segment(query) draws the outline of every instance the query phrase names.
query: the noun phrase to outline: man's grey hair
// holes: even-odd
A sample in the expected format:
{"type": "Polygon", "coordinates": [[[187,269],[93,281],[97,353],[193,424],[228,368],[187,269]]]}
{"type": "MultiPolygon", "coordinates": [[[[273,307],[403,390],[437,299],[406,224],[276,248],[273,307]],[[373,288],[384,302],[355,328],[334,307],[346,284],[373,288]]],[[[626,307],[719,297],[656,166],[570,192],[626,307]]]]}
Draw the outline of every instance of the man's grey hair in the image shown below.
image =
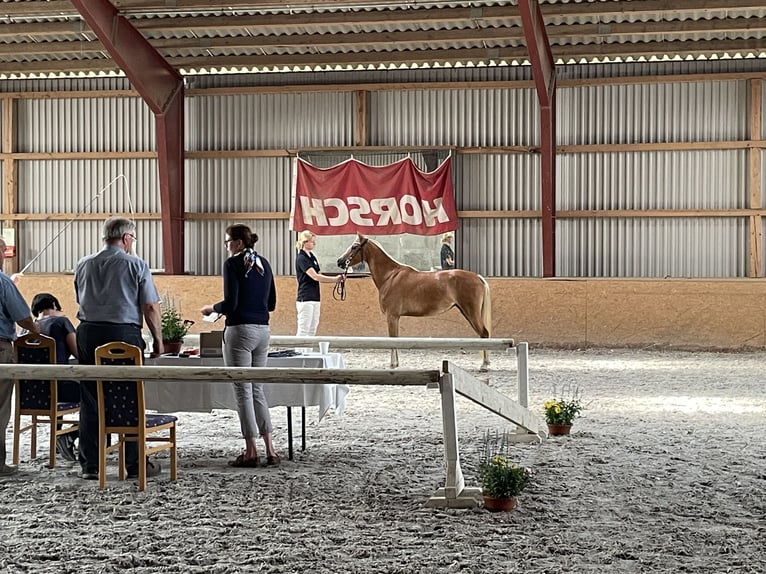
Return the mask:
{"type": "Polygon", "coordinates": [[[124,234],[134,232],[136,228],[135,223],[130,219],[122,217],[111,217],[104,222],[103,229],[103,237],[104,241],[108,241],[112,240],[121,239],[124,234]]]}

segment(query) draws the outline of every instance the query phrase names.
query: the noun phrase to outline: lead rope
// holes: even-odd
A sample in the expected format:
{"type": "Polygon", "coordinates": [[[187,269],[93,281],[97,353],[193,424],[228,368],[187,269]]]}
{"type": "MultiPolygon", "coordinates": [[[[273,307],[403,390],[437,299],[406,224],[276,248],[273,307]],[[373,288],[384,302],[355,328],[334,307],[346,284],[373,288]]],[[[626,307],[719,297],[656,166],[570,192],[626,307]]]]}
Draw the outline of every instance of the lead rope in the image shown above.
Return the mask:
{"type": "Polygon", "coordinates": [[[341,281],[335,283],[332,294],[334,300],[344,301],[346,298],[346,294],[345,283],[347,278],[348,268],[347,266],[341,275],[342,278],[341,281]]]}

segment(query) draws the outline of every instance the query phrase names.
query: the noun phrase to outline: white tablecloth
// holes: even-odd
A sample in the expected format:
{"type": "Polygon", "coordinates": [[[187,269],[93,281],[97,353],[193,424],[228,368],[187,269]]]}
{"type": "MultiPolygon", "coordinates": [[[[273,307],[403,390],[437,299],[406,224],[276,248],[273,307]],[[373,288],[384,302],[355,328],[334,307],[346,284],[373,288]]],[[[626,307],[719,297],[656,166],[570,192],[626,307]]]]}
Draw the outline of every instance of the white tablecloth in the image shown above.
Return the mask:
{"type": "MultiPolygon", "coordinates": [[[[201,381],[146,380],[145,385],[146,408],[160,412],[209,412],[215,409],[225,409],[236,410],[236,400],[232,381],[226,383],[201,381]]],[[[264,383],[264,392],[270,407],[285,406],[319,406],[320,421],[332,407],[337,415],[345,410],[346,395],[350,392],[348,385],[331,383],[323,384],[297,384],[286,383],[274,384],[264,383]]],[[[269,357],[267,367],[314,368],[344,368],[342,353],[330,353],[323,355],[315,352],[292,357],[269,357]]],[[[224,366],[223,358],[173,357],[160,357],[156,359],[146,359],[144,363],[162,366],[224,366]]]]}

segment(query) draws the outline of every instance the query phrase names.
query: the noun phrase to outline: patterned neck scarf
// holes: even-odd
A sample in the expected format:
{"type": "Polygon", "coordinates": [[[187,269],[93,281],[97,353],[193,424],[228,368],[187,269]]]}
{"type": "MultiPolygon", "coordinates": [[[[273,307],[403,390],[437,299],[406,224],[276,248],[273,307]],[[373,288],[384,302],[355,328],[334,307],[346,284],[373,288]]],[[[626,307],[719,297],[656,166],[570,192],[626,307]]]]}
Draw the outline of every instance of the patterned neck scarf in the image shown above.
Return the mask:
{"type": "Polygon", "coordinates": [[[244,253],[245,277],[247,277],[251,269],[256,268],[260,275],[263,276],[265,271],[260,256],[251,248],[245,248],[244,253]]]}

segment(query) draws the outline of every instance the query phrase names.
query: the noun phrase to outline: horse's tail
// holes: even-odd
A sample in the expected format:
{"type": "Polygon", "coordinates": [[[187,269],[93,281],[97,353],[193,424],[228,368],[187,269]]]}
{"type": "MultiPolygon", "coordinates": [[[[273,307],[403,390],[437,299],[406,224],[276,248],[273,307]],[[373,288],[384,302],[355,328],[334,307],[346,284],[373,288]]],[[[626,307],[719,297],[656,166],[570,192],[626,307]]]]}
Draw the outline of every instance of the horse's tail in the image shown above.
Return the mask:
{"type": "Polygon", "coordinates": [[[488,282],[480,274],[479,277],[483,285],[484,291],[484,295],[481,308],[481,316],[487,330],[488,335],[487,336],[491,338],[492,322],[490,289],[488,282]]]}

